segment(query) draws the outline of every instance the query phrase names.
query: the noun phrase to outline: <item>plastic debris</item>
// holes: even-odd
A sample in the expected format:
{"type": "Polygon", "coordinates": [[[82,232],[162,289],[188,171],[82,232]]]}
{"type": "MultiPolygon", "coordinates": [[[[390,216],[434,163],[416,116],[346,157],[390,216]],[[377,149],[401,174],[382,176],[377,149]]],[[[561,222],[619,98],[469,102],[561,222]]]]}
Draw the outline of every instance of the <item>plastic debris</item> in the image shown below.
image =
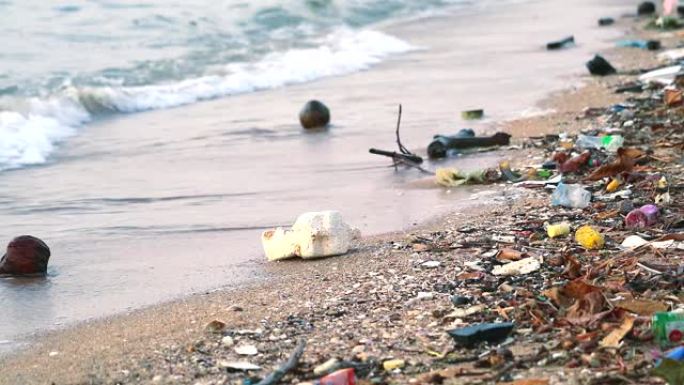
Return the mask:
{"type": "Polygon", "coordinates": [[[352,241],[360,237],[360,232],[344,222],[340,213],[336,211],[325,211],[321,212],[311,212],[300,215],[295,222],[291,230],[284,230],[280,228],[263,232],[262,241],[265,253],[269,261],[274,261],[291,258],[297,256],[305,259],[339,255],[347,253],[351,246],[352,241]]]}
{"type": "Polygon", "coordinates": [[[616,152],[619,148],[623,146],[624,140],[623,136],[617,135],[594,136],[582,135],[578,135],[577,140],[575,144],[580,148],[585,149],[604,149],[610,152],[616,152]]]}
{"type": "Polygon", "coordinates": [[[624,40],[616,42],[617,47],[627,47],[644,49],[651,50],[658,50],[662,47],[660,41],[654,40],[624,40]]]}
{"type": "Polygon", "coordinates": [[[236,361],[229,361],[223,360],[218,362],[219,366],[230,370],[241,371],[252,371],[261,370],[260,366],[248,362],[236,361]]]}
{"type": "Polygon", "coordinates": [[[575,234],[575,238],[576,242],[582,246],[587,249],[602,249],[605,244],[605,240],[602,234],[590,226],[586,225],[581,227],[577,230],[575,234]]]}
{"type": "Polygon", "coordinates": [[[669,351],[665,354],[665,358],[666,358],[677,361],[684,361],[684,346],[680,346],[669,351]]]}
{"type": "Polygon", "coordinates": [[[607,17],[603,17],[605,18],[600,18],[598,21],[598,25],[601,26],[608,26],[614,24],[615,20],[613,18],[607,17]]]}
{"type": "Polygon", "coordinates": [[[388,360],[383,362],[383,369],[386,371],[392,371],[396,369],[400,369],[404,367],[405,365],[405,361],[401,359],[395,359],[391,360],[388,360]]]}
{"type": "Polygon", "coordinates": [[[592,196],[590,192],[585,189],[582,185],[559,183],[552,196],[552,206],[560,206],[572,208],[584,208],[588,207],[592,196]]]}
{"type": "Polygon", "coordinates": [[[675,78],[682,72],[682,65],[676,65],[648,72],[642,75],[638,78],[640,82],[645,83],[652,83],[661,85],[665,86],[670,84],[674,82],[675,78]]]}
{"type": "Polygon", "coordinates": [[[330,374],[323,377],[315,382],[315,385],[356,385],[356,379],[355,370],[352,368],[348,368],[346,369],[342,369],[330,374]]]}
{"type": "Polygon", "coordinates": [[[469,110],[461,112],[461,116],[463,120],[473,120],[482,119],[484,115],[484,110],[482,109],[476,109],[472,110],[469,110]]]}
{"type": "Polygon", "coordinates": [[[499,132],[490,137],[465,137],[457,135],[451,136],[435,135],[432,142],[428,146],[427,150],[428,156],[432,159],[443,158],[447,156],[449,150],[462,150],[472,148],[502,146],[510,144],[511,135],[501,132],[499,132]]]}
{"type": "Polygon", "coordinates": [[[668,50],[661,53],[657,55],[657,59],[662,62],[667,63],[673,63],[678,62],[684,58],[684,48],[675,48],[677,49],[668,50]]]}
{"type": "Polygon", "coordinates": [[[679,344],[684,342],[684,313],[666,312],[660,312],[653,315],[651,324],[654,337],[661,346],[669,346],[679,344]]]}
{"type": "Polygon", "coordinates": [[[621,247],[628,249],[634,249],[645,245],[649,243],[649,242],[643,239],[643,238],[636,235],[632,235],[628,237],[621,243],[621,247]]]}
{"type": "Polygon", "coordinates": [[[546,45],[547,50],[556,50],[574,45],[575,43],[574,36],[570,36],[563,39],[557,41],[551,42],[546,45]]]}
{"type": "Polygon", "coordinates": [[[507,322],[505,323],[486,323],[460,328],[450,330],[447,332],[457,344],[466,347],[473,347],[482,342],[493,343],[500,342],[507,338],[514,329],[514,324],[507,322]]]}
{"type": "Polygon", "coordinates": [[[652,226],[657,223],[659,214],[659,210],[657,206],[649,204],[650,205],[645,205],[638,209],[632,210],[625,218],[625,226],[628,228],[644,228],[652,226]]]}
{"type": "Polygon", "coordinates": [[[512,276],[523,275],[531,273],[540,269],[541,265],[540,261],[535,257],[529,257],[520,260],[503,265],[497,266],[492,270],[492,274],[496,276],[512,276]]]}
{"type": "Polygon", "coordinates": [[[500,179],[499,171],[495,169],[473,170],[475,171],[464,172],[454,168],[437,168],[436,173],[435,180],[437,184],[447,187],[454,187],[469,184],[479,184],[492,183],[500,179]]]}
{"type": "Polygon", "coordinates": [[[586,63],[586,67],[592,75],[603,76],[611,75],[616,73],[617,71],[606,59],[599,55],[595,55],[595,57],[591,60],[586,63]]]}
{"type": "Polygon", "coordinates": [[[250,356],[257,355],[258,353],[256,346],[252,345],[242,345],[235,347],[234,350],[237,354],[241,355],[250,356]]]}
{"type": "Polygon", "coordinates": [[[622,182],[619,178],[614,178],[607,184],[606,188],[606,192],[611,193],[615,192],[621,186],[622,182]]]}
{"type": "Polygon", "coordinates": [[[314,374],[318,376],[328,372],[336,366],[339,362],[336,358],[332,358],[322,364],[315,367],[313,371],[314,374]]]}
{"type": "Polygon", "coordinates": [[[547,233],[549,237],[549,238],[553,238],[562,237],[568,235],[570,232],[570,224],[566,222],[550,225],[547,228],[547,233]]]}

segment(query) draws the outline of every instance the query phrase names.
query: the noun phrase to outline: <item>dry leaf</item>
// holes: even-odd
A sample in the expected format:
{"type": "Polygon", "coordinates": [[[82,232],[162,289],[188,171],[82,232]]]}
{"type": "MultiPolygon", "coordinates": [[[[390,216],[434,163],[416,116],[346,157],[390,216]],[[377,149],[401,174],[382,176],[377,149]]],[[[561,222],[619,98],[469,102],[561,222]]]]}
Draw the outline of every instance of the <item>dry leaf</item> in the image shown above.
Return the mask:
{"type": "Polygon", "coordinates": [[[622,340],[632,329],[634,325],[634,318],[630,317],[626,317],[621,325],[606,336],[600,343],[600,347],[613,348],[618,348],[622,340]]]}
{"type": "Polygon", "coordinates": [[[205,326],[205,330],[209,332],[216,333],[223,331],[226,327],[226,324],[223,322],[218,320],[214,320],[210,322],[205,326]]]}
{"type": "Polygon", "coordinates": [[[519,251],[509,248],[504,248],[499,251],[496,256],[497,260],[502,261],[517,261],[522,259],[525,254],[519,251]]]}
{"type": "Polygon", "coordinates": [[[430,250],[431,248],[430,246],[422,243],[415,243],[413,244],[412,245],[412,249],[417,252],[422,252],[430,250]]]}
{"type": "Polygon", "coordinates": [[[684,241],[684,233],[671,233],[673,234],[668,234],[661,237],[656,240],[657,241],[666,241],[670,240],[679,241],[684,241]]]}
{"type": "Polygon", "coordinates": [[[587,284],[586,282],[580,279],[575,280],[570,282],[565,285],[562,290],[562,294],[574,299],[580,299],[584,298],[588,294],[594,292],[600,292],[603,290],[599,287],[587,284]]]}
{"type": "Polygon", "coordinates": [[[633,155],[639,154],[632,149],[619,148],[618,151],[618,159],[612,163],[601,166],[593,172],[585,179],[589,181],[596,181],[606,177],[612,177],[624,172],[630,172],[634,168],[635,162],[633,155]]]}
{"type": "Polygon", "coordinates": [[[544,291],[543,290],[542,295],[552,300],[556,305],[564,308],[568,307],[572,304],[572,300],[562,294],[560,289],[558,287],[554,287],[544,291]]]}
{"type": "Polygon", "coordinates": [[[635,299],[630,300],[625,300],[615,303],[615,306],[619,307],[628,311],[638,314],[642,316],[650,316],[657,312],[664,312],[668,310],[668,306],[663,303],[655,301],[642,299],[641,300],[635,299]]]}
{"type": "Polygon", "coordinates": [[[677,105],[682,103],[683,99],[682,92],[681,90],[673,89],[665,89],[664,96],[664,101],[667,106],[672,106],[677,105]]]}
{"type": "Polygon", "coordinates": [[[482,278],[483,274],[484,273],[478,272],[468,272],[457,275],[456,279],[461,280],[466,281],[464,280],[478,279],[482,278]]]}
{"type": "Polygon", "coordinates": [[[579,321],[586,318],[591,318],[590,316],[601,313],[604,309],[606,304],[605,298],[601,292],[590,292],[582,298],[578,300],[568,309],[567,318],[575,321],[579,321]]]}
{"type": "Polygon", "coordinates": [[[562,271],[562,276],[573,280],[578,278],[582,275],[581,272],[581,265],[575,257],[569,255],[564,257],[565,263],[565,268],[563,272],[562,271]]]}

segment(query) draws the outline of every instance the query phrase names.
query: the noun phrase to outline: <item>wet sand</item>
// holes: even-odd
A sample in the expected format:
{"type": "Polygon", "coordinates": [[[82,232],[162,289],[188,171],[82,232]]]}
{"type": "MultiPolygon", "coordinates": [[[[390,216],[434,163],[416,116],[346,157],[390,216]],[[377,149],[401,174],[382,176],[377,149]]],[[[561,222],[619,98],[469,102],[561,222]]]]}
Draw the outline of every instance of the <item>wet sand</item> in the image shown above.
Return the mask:
{"type": "MultiPolygon", "coordinates": [[[[550,90],[560,90],[566,83],[579,84],[574,76],[558,77],[568,62],[556,68],[544,61],[543,69],[558,74],[542,78],[501,71],[520,68],[520,63],[495,63],[498,52],[486,52],[481,60],[496,68],[482,70],[481,76],[456,76],[443,65],[456,58],[438,50],[431,50],[400,59],[429,72],[429,76],[414,76],[422,71],[392,62],[370,72],[269,92],[220,100],[164,112],[164,124],[160,125],[162,113],[152,112],[136,118],[137,127],[182,130],[190,121],[203,128],[217,125],[216,117],[231,111],[241,111],[241,115],[255,117],[268,110],[269,118],[282,123],[274,125],[294,130],[291,116],[304,99],[336,90],[345,90],[333,98],[335,126],[329,134],[334,145],[341,143],[334,130],[343,130],[353,138],[355,132],[364,131],[363,141],[344,140],[343,149],[363,148],[381,143],[393,146],[392,130],[397,99],[405,104],[404,133],[405,143],[426,143],[432,133],[455,131],[461,123],[453,123],[461,106],[485,106],[492,119],[475,127],[479,132],[490,132],[498,127],[493,120],[512,118],[534,104],[522,101],[537,100],[550,90]],[[520,81],[531,85],[536,81],[543,82],[514,96],[504,92],[505,87],[521,87],[520,81]],[[496,95],[496,104],[484,104],[492,99],[491,95],[496,95]],[[468,94],[468,87],[478,89],[478,93],[468,94]],[[371,139],[364,132],[373,128],[371,139]],[[454,98],[434,97],[442,93],[454,98]],[[419,110],[406,106],[425,106],[419,110]],[[428,71],[436,67],[442,71],[428,71]],[[415,74],[409,78],[405,72],[415,74]]],[[[220,318],[234,325],[253,325],[254,321],[272,314],[282,315],[297,309],[279,305],[275,294],[295,297],[320,290],[341,276],[352,276],[370,268],[387,268],[372,252],[388,239],[399,235],[390,235],[365,239],[359,251],[347,257],[307,263],[295,262],[271,265],[250,261],[254,271],[260,271],[259,280],[252,283],[250,288],[220,290],[212,294],[195,296],[166,305],[93,322],[39,338],[23,353],[4,359],[0,383],[79,383],[95,377],[98,382],[109,382],[126,375],[127,368],[139,365],[154,356],[156,347],[182,346],[202,334],[203,324],[214,318],[220,318]],[[329,281],[323,280],[312,282],[310,277],[317,275],[329,277],[329,281]],[[246,310],[236,313],[228,309],[234,303],[246,310]]],[[[582,107],[607,105],[613,102],[600,88],[591,85],[571,92],[577,106],[564,105],[568,93],[560,93],[547,104],[539,104],[540,109],[555,108],[558,114],[515,121],[507,125],[513,132],[524,134],[565,131],[570,126],[558,126],[554,122],[567,121],[567,116],[581,113],[582,107]]],[[[596,15],[620,13],[623,7],[598,8],[584,1],[586,23],[595,23],[596,15]]],[[[475,205],[463,213],[429,221],[429,226],[441,228],[463,220],[466,213],[478,213],[475,205]]],[[[591,46],[583,46],[561,53],[557,59],[566,60],[571,56],[581,67],[591,46]]],[[[317,155],[330,155],[331,164],[341,160],[331,155],[328,141],[315,140],[305,145],[307,151],[320,149],[317,155]]],[[[536,37],[535,46],[514,56],[525,56],[525,62],[550,55],[539,50],[536,37]]],[[[303,153],[305,148],[294,148],[273,156],[273,166],[282,165],[282,159],[292,159],[288,152],[303,153]]],[[[199,242],[211,247],[227,247],[226,237],[219,235],[208,241],[200,238],[199,242]]],[[[385,217],[384,212],[411,212],[389,208],[369,207],[368,217],[385,217]]],[[[120,172],[134,172],[141,159],[124,160],[120,172]]],[[[431,193],[418,189],[415,198],[424,207],[429,205],[431,193]]],[[[108,124],[116,125],[117,131],[124,122],[112,121],[96,127],[102,135],[113,130],[108,124]]],[[[360,154],[357,163],[382,165],[383,160],[360,154]]],[[[468,42],[467,31],[462,31],[444,45],[468,42]]],[[[554,5],[535,3],[538,15],[544,15],[554,5]]],[[[601,32],[592,30],[592,36],[602,36],[594,43],[606,45],[609,39],[601,32]]],[[[406,222],[411,223],[445,211],[441,208],[406,222]]],[[[498,16],[486,14],[479,25],[496,22],[498,16]]],[[[245,170],[245,174],[235,179],[250,181],[254,170],[245,170]]],[[[295,199],[288,207],[294,213],[302,211],[295,199]]],[[[523,35],[530,39],[540,31],[522,31],[523,35]]],[[[188,218],[191,213],[173,213],[180,219],[188,218]]],[[[153,140],[156,131],[142,130],[153,140]]],[[[402,28],[423,28],[419,22],[402,28]]],[[[266,175],[264,184],[278,183],[266,175]]],[[[396,182],[391,171],[383,178],[396,182]]],[[[239,248],[244,256],[243,261],[254,260],[239,248]]],[[[252,120],[245,118],[245,126],[255,125],[252,120]]],[[[238,151],[230,157],[249,156],[238,151]]],[[[414,31],[416,38],[415,44],[420,43],[420,34],[414,31]]],[[[127,381],[150,381],[151,377],[127,381]]],[[[292,213],[284,212],[282,218],[290,218],[292,213]]],[[[439,19],[435,23],[448,23],[448,19],[439,19]]],[[[615,37],[620,33],[613,31],[606,34],[615,37]]],[[[137,177],[146,176],[144,168],[137,177]]],[[[374,194],[372,188],[362,194],[374,194]]],[[[207,179],[217,178],[217,174],[211,174],[207,179]]],[[[493,196],[507,196],[504,191],[493,196]]],[[[239,124],[239,120],[230,120],[231,124],[239,124]]],[[[349,186],[351,192],[358,186],[349,186]]],[[[538,73],[541,68],[531,68],[538,73]]]]}

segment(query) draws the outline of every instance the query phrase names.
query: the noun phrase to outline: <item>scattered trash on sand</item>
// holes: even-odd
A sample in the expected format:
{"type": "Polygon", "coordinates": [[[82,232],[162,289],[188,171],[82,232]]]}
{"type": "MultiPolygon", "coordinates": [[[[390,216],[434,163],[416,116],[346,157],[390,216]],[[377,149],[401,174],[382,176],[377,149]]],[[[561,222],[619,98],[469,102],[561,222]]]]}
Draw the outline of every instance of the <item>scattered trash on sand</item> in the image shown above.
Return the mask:
{"type": "Polygon", "coordinates": [[[439,135],[435,135],[432,142],[428,146],[427,150],[428,156],[432,159],[444,158],[448,156],[449,151],[457,151],[472,148],[502,146],[509,145],[511,136],[510,134],[499,132],[490,137],[468,137],[459,133],[451,136],[439,135]]]}

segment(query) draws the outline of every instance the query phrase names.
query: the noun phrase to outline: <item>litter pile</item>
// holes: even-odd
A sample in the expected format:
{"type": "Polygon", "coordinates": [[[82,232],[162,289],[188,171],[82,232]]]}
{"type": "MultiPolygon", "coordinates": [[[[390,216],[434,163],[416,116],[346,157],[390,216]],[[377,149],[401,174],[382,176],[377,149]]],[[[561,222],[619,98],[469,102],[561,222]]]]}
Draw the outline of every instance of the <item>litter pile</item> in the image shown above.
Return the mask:
{"type": "MultiPolygon", "coordinates": [[[[269,372],[261,368],[285,361],[284,352],[293,352],[284,380],[290,383],[340,384],[420,383],[424,384],[467,383],[551,384],[556,383],[599,384],[663,383],[658,377],[681,385],[684,332],[684,157],[684,104],[668,102],[666,95],[680,89],[676,74],[669,85],[642,83],[644,91],[628,98],[624,103],[603,109],[587,109],[582,118],[591,128],[577,135],[552,135],[528,139],[525,146],[538,148],[546,159],[545,163],[514,169],[504,161],[491,179],[509,181],[510,207],[487,213],[487,219],[436,231],[411,234],[401,241],[393,241],[374,251],[383,266],[375,271],[369,259],[366,273],[323,276],[324,288],[310,283],[310,297],[291,299],[293,311],[261,320],[257,331],[223,329],[194,349],[192,355],[212,369],[221,368],[225,381],[257,382],[269,372]],[[236,344],[235,352],[249,360],[214,360],[225,353],[209,353],[217,345],[236,344]],[[303,355],[295,341],[303,338],[309,342],[303,355]],[[409,265],[400,263],[400,255],[406,256],[409,265]]],[[[487,180],[486,174],[466,177],[470,180],[487,180]]]]}
{"type": "MultiPolygon", "coordinates": [[[[623,103],[606,108],[585,110],[581,119],[590,128],[578,134],[549,135],[527,139],[524,145],[541,154],[545,162],[514,168],[513,161],[502,162],[498,168],[465,173],[452,169],[437,169],[435,173],[422,168],[423,158],[406,149],[399,138],[401,108],[396,129],[398,152],[373,149],[369,152],[391,158],[395,168],[402,164],[435,175],[437,183],[448,187],[476,183],[506,183],[506,204],[435,231],[422,231],[349,252],[357,231],[345,224],[336,212],[309,213],[299,218],[292,230],[267,230],[262,240],[269,260],[349,254],[346,258],[364,258],[345,267],[344,258],[331,259],[338,264],[329,271],[307,271],[306,278],[259,298],[236,298],[231,310],[238,313],[251,306],[268,309],[257,318],[246,312],[239,325],[215,321],[206,325],[204,335],[191,345],[170,347],[149,359],[156,360],[125,380],[151,378],[156,383],[175,383],[191,377],[199,384],[272,384],[277,383],[339,385],[404,383],[421,384],[480,384],[501,383],[513,385],[597,384],[684,384],[684,83],[683,50],[672,50],[659,55],[670,66],[645,73],[633,82],[618,86],[615,92],[631,94],[623,103]],[[163,367],[165,375],[150,376],[153,367],[163,367]]],[[[466,129],[453,136],[436,136],[426,151],[432,160],[466,148],[509,145],[510,135],[502,133],[483,138],[466,129]]],[[[598,55],[586,65],[592,74],[609,76],[617,70],[598,55]]],[[[574,38],[565,38],[546,47],[553,50],[572,46],[574,38]]],[[[649,2],[639,5],[639,14],[652,14],[656,7],[649,2]]],[[[465,120],[482,118],[484,111],[472,110],[462,116],[465,120]]],[[[613,19],[600,19],[599,25],[611,25],[613,19]]]]}

